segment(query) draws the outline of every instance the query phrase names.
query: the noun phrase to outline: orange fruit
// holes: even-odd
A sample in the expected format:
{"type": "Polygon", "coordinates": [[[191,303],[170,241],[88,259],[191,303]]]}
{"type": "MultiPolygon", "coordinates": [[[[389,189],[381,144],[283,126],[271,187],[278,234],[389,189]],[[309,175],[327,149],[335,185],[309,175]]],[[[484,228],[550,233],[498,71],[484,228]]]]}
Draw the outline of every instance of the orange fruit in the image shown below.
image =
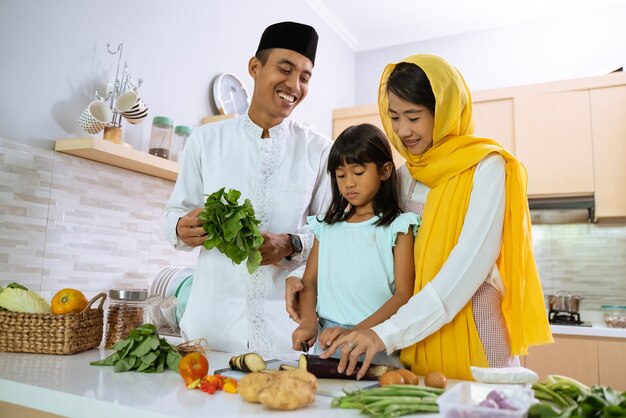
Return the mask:
{"type": "Polygon", "coordinates": [[[54,314],[64,314],[80,312],[88,305],[88,301],[83,293],[78,290],[70,288],[66,288],[57,292],[53,297],[51,301],[51,312],[54,314]]]}

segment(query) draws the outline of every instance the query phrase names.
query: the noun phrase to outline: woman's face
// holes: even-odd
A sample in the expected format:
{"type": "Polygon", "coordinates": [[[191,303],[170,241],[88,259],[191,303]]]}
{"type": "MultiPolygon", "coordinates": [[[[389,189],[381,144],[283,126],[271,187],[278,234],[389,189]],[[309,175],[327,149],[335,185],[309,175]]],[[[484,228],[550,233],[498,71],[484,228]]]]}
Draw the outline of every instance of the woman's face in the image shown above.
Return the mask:
{"type": "Polygon", "coordinates": [[[434,118],[430,111],[424,106],[407,101],[399,97],[390,90],[388,94],[389,100],[389,114],[394,132],[399,136],[410,153],[416,155],[421,155],[432,147],[433,141],[434,118]]]}

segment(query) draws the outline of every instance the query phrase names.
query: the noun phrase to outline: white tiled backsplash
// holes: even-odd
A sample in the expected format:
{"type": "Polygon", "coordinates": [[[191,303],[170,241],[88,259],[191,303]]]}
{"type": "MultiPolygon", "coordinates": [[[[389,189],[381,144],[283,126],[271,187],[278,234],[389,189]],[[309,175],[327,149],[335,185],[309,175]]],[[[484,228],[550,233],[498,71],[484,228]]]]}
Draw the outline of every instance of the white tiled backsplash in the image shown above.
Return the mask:
{"type": "MultiPolygon", "coordinates": [[[[58,289],[69,286],[81,289],[89,296],[113,288],[147,288],[159,270],[169,265],[194,266],[198,251],[187,253],[173,250],[165,240],[162,230],[163,209],[173,187],[173,182],[68,155],[0,139],[0,284],[17,281],[49,298],[58,289]]],[[[626,224],[580,224],[534,225],[533,230],[534,248],[545,295],[563,289],[584,297],[580,310],[598,310],[602,304],[626,304],[626,224]]]]}
{"type": "Polygon", "coordinates": [[[166,242],[162,229],[163,209],[173,187],[173,182],[69,155],[0,139],[0,215],[2,219],[0,230],[0,284],[17,281],[47,297],[63,287],[74,287],[82,290],[89,297],[112,288],[147,288],[159,270],[169,265],[195,266],[198,249],[190,253],[175,250],[166,242]]]}

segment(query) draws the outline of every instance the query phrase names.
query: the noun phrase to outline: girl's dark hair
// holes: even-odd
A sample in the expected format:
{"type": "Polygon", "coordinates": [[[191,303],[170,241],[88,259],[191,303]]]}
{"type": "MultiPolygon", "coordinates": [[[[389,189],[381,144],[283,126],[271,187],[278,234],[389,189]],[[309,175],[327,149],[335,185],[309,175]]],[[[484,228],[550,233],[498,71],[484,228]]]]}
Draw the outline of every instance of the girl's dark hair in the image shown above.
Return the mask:
{"type": "Polygon", "coordinates": [[[344,199],[339,190],[335,170],[345,164],[359,164],[374,163],[380,173],[386,163],[391,163],[392,168],[390,177],[381,182],[381,186],[372,203],[374,213],[380,215],[380,219],[375,224],[381,226],[389,224],[402,212],[399,205],[399,194],[394,163],[390,146],[383,132],[378,128],[370,124],[363,124],[352,126],[343,131],[335,141],[330,151],[328,162],[328,171],[331,177],[332,194],[333,198],[329,209],[324,218],[324,222],[331,224],[346,220],[354,213],[356,208],[352,207],[346,212],[348,201],[344,199]]]}
{"type": "Polygon", "coordinates": [[[420,67],[412,63],[402,62],[397,64],[390,74],[387,83],[387,91],[392,92],[403,100],[416,104],[424,106],[430,111],[433,116],[435,115],[435,108],[436,102],[432,88],[428,78],[424,71],[420,67]]]}

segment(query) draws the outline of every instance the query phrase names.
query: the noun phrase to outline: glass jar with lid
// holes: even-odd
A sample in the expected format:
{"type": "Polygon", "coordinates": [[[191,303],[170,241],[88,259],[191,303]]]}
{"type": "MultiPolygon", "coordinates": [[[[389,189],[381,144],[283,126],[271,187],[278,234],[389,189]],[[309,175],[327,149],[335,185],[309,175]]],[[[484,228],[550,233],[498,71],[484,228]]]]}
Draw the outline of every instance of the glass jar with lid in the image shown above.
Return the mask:
{"type": "Polygon", "coordinates": [[[153,118],[149,147],[149,154],[151,154],[163,158],[168,159],[169,157],[172,139],[173,129],[173,121],[171,118],[162,116],[157,116],[153,118]]]}
{"type": "Polygon", "coordinates": [[[170,156],[170,160],[178,162],[183,149],[186,143],[187,138],[188,138],[192,131],[192,127],[181,125],[179,125],[174,128],[174,135],[172,141],[170,156]]]}
{"type": "Polygon", "coordinates": [[[105,348],[110,349],[115,343],[128,337],[130,331],[144,324],[145,312],[145,303],[148,292],[146,289],[110,289],[108,293],[109,298],[109,302],[106,325],[105,348]]]}

